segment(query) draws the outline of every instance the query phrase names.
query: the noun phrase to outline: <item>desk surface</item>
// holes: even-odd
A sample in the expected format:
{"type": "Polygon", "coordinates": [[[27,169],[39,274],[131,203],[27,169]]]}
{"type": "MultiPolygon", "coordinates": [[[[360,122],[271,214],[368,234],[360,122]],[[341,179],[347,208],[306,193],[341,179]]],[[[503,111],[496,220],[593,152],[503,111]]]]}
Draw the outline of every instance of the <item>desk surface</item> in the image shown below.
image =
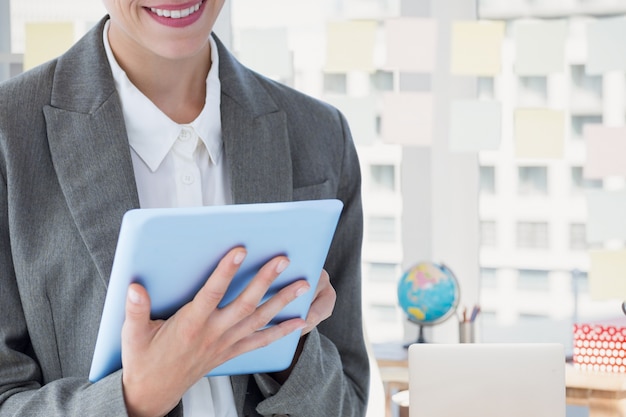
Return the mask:
{"type": "MultiPolygon", "coordinates": [[[[568,397],[573,396],[580,398],[580,396],[619,399],[626,399],[626,374],[618,373],[605,373],[585,371],[576,368],[571,364],[565,364],[565,382],[568,393],[568,397]]],[[[373,350],[378,364],[381,369],[381,376],[383,380],[404,383],[408,383],[408,352],[400,343],[385,343],[383,344],[373,344],[373,350]]]]}

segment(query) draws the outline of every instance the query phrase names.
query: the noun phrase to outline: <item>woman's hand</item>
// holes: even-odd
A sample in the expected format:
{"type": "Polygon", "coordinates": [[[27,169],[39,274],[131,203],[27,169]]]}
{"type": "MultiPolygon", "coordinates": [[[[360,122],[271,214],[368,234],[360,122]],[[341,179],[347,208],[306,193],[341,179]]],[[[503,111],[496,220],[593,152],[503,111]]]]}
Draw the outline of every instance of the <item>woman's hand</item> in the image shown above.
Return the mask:
{"type": "Polygon", "coordinates": [[[313,300],[306,319],[306,326],[303,330],[302,334],[305,335],[314,329],[319,324],[331,316],[336,302],[336,294],[335,290],[330,282],[329,274],[324,270],[322,270],[313,300]]]}
{"type": "Polygon", "coordinates": [[[292,332],[302,329],[312,329],[320,317],[327,317],[330,296],[327,283],[316,294],[316,307],[311,308],[310,320],[292,319],[264,329],[271,319],[289,303],[310,289],[309,284],[303,280],[295,282],[284,288],[262,305],[257,306],[274,280],[290,264],[285,256],[277,257],[265,264],[243,292],[230,304],[222,308],[217,307],[246,255],[245,248],[235,248],[226,255],[194,299],[167,320],[150,321],[150,299],[145,289],[140,284],[133,284],[129,287],[126,305],[126,318],[122,331],[123,388],[128,413],[132,417],[149,417],[164,416],[177,405],[186,390],[211,370],[237,355],[266,345],[292,332]]]}
{"type": "Polygon", "coordinates": [[[289,368],[283,371],[273,373],[269,374],[282,385],[290,375],[301,354],[305,339],[307,334],[313,330],[317,325],[331,316],[336,302],[336,294],[335,290],[330,282],[329,274],[323,269],[315,293],[315,294],[306,319],[306,325],[302,331],[302,335],[293,360],[289,368]]]}

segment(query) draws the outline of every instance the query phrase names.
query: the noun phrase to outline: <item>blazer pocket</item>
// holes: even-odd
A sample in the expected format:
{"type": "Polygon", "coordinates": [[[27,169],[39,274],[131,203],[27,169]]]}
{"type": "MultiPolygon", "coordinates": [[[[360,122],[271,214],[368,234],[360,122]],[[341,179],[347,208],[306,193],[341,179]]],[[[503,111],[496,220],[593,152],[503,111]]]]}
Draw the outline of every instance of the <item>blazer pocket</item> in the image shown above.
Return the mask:
{"type": "Polygon", "coordinates": [[[294,188],[293,193],[293,201],[313,200],[326,199],[336,198],[333,188],[329,180],[325,180],[324,182],[317,184],[294,188]]]}

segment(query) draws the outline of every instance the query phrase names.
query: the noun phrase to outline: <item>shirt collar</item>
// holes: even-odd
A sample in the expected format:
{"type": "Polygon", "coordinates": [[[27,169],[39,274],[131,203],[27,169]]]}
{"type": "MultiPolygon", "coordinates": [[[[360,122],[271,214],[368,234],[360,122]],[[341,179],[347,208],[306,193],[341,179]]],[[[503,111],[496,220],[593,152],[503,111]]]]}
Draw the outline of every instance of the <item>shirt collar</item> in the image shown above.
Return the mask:
{"type": "Polygon", "coordinates": [[[187,125],[182,125],[173,121],[166,115],[138,89],[134,86],[116,60],[113,53],[108,40],[108,31],[110,22],[106,22],[103,35],[105,49],[112,71],[115,84],[121,101],[129,143],[134,150],[153,172],[157,170],[172,147],[184,126],[192,126],[205,145],[212,161],[215,165],[221,160],[222,154],[221,122],[220,105],[221,86],[219,78],[219,58],[217,45],[213,37],[209,37],[212,63],[206,81],[206,95],[205,104],[200,114],[194,121],[187,125]]]}

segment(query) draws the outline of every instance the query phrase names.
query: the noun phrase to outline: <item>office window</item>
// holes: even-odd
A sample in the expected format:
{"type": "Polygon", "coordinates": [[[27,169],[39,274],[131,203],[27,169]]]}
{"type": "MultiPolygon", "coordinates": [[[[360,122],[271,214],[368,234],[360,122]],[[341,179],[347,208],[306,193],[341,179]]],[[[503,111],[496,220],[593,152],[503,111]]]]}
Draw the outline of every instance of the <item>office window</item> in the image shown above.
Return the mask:
{"type": "Polygon", "coordinates": [[[396,170],[394,165],[370,165],[370,190],[375,193],[393,193],[396,189],[396,170]]]}
{"type": "Polygon", "coordinates": [[[430,74],[410,73],[400,73],[399,78],[399,87],[400,91],[404,91],[409,92],[409,91],[418,92],[427,92],[432,91],[432,77],[430,74]]]}
{"type": "Polygon", "coordinates": [[[496,193],[495,179],[495,175],[496,175],[494,166],[481,166],[479,175],[480,187],[480,192],[487,195],[492,195],[496,193]]]}
{"type": "Polygon", "coordinates": [[[400,276],[398,270],[398,265],[394,263],[380,263],[374,262],[368,264],[368,273],[369,281],[374,282],[384,282],[395,283],[400,280],[400,276]]]}
{"type": "Polygon", "coordinates": [[[495,99],[495,85],[494,87],[495,82],[493,77],[477,77],[477,99],[495,99]]]}
{"type": "Polygon", "coordinates": [[[497,274],[497,269],[493,268],[486,268],[482,267],[480,270],[480,287],[483,288],[495,289],[498,287],[497,274]]]}
{"type": "Polygon", "coordinates": [[[548,271],[542,270],[538,270],[522,269],[518,271],[518,278],[517,285],[518,289],[526,290],[539,291],[546,291],[550,289],[549,275],[548,271]]]}
{"type": "Polygon", "coordinates": [[[584,178],[584,172],[582,167],[577,166],[571,168],[571,185],[572,193],[576,194],[584,192],[585,189],[599,189],[603,188],[603,181],[600,179],[588,179],[584,178]]]}
{"type": "Polygon", "coordinates": [[[391,304],[370,304],[368,310],[370,319],[379,322],[392,323],[396,323],[398,319],[398,310],[396,306],[391,304]]]}
{"type": "Polygon", "coordinates": [[[602,124],[603,120],[602,116],[598,115],[575,115],[571,117],[571,136],[572,140],[582,140],[584,136],[584,126],[588,124],[602,124]]]}
{"type": "Polygon", "coordinates": [[[578,251],[579,250],[587,250],[586,233],[586,225],[583,223],[574,223],[570,225],[570,229],[569,233],[570,237],[570,249],[578,251]]]}
{"type": "Polygon", "coordinates": [[[545,105],[547,101],[547,77],[543,76],[521,76],[519,80],[518,102],[522,106],[545,105]]]}
{"type": "Polygon", "coordinates": [[[324,93],[347,94],[347,75],[344,73],[325,73],[323,77],[324,89],[324,93]]]}
{"type": "Polygon", "coordinates": [[[18,75],[22,73],[23,71],[23,64],[21,63],[12,63],[10,64],[9,65],[9,77],[13,77],[18,75]]]}
{"type": "Polygon", "coordinates": [[[531,166],[527,167],[518,167],[518,190],[520,195],[528,196],[537,195],[547,195],[548,190],[547,167],[542,167],[531,166]]]}
{"type": "Polygon", "coordinates": [[[389,71],[378,70],[370,75],[370,83],[373,91],[382,92],[393,91],[394,87],[394,73],[389,71]]]}
{"type": "Polygon", "coordinates": [[[572,273],[572,290],[575,296],[575,301],[578,302],[578,296],[582,294],[588,294],[589,290],[589,286],[588,273],[586,272],[575,269],[572,273]]]}
{"type": "Polygon", "coordinates": [[[521,249],[546,249],[549,245],[548,222],[517,222],[517,247],[521,249]]]}
{"type": "Polygon", "coordinates": [[[481,246],[486,247],[497,247],[497,238],[496,221],[480,221],[480,240],[481,246]]]}
{"type": "Polygon", "coordinates": [[[398,238],[396,228],[396,219],[393,217],[382,217],[374,216],[369,218],[368,223],[368,240],[371,242],[379,242],[383,243],[396,242],[398,238]]]}
{"type": "Polygon", "coordinates": [[[602,76],[586,74],[585,66],[580,64],[578,65],[572,65],[571,68],[572,93],[578,95],[588,95],[593,98],[600,99],[602,98],[603,81],[602,76]]]}

